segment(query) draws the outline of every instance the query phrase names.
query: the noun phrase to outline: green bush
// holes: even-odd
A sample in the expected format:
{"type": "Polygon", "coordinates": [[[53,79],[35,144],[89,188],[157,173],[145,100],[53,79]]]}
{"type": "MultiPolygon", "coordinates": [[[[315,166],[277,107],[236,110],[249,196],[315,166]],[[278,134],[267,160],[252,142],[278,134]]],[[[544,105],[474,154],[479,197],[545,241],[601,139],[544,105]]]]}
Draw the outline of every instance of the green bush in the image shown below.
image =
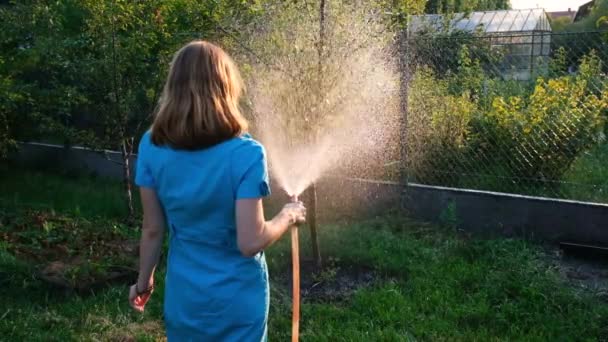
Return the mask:
{"type": "Polygon", "coordinates": [[[464,161],[463,157],[468,147],[468,141],[470,133],[470,121],[477,107],[467,92],[460,95],[453,95],[448,92],[448,80],[440,80],[435,77],[433,71],[427,68],[421,68],[414,74],[410,88],[409,99],[407,149],[409,175],[413,181],[431,184],[450,185],[456,185],[459,175],[453,172],[455,165],[459,165],[464,161]]]}
{"type": "Polygon", "coordinates": [[[481,140],[480,145],[492,146],[495,151],[485,151],[486,154],[500,156],[497,160],[506,164],[513,176],[523,180],[541,180],[547,182],[559,181],[580,153],[594,146],[604,139],[603,129],[605,120],[604,112],[608,107],[608,91],[603,85],[604,80],[599,79],[601,64],[596,55],[592,54],[583,58],[580,67],[580,72],[575,76],[565,76],[547,80],[542,78],[538,79],[533,93],[529,96],[495,97],[492,103],[492,109],[477,118],[482,128],[477,134],[477,138],[481,140]]]}
{"type": "MultiPolygon", "coordinates": [[[[11,123],[15,118],[12,114],[12,110],[15,106],[21,99],[23,97],[12,91],[13,81],[4,75],[4,73],[0,72],[0,160],[7,156],[8,152],[16,147],[16,142],[10,129],[11,123]]],[[[2,58],[0,56],[0,71],[4,70],[4,63],[2,58]]]]}
{"type": "Polygon", "coordinates": [[[470,187],[498,191],[514,191],[533,194],[546,194],[548,190],[558,191],[559,185],[572,165],[582,154],[604,140],[606,115],[608,107],[608,91],[601,61],[593,52],[581,59],[577,74],[564,76],[561,72],[565,58],[564,51],[558,52],[549,67],[547,74],[532,83],[489,77],[478,60],[472,57],[468,46],[461,46],[456,72],[440,79],[430,67],[418,68],[412,78],[409,91],[408,132],[408,162],[410,181],[446,186],[470,187]]]}
{"type": "Polygon", "coordinates": [[[464,59],[469,58],[487,75],[496,75],[496,69],[494,66],[503,58],[503,54],[498,50],[491,47],[490,40],[484,39],[480,39],[474,34],[466,31],[438,32],[432,30],[428,32],[421,32],[408,40],[410,59],[413,63],[421,63],[432,69],[437,77],[443,78],[459,74],[462,70],[464,59]]]}

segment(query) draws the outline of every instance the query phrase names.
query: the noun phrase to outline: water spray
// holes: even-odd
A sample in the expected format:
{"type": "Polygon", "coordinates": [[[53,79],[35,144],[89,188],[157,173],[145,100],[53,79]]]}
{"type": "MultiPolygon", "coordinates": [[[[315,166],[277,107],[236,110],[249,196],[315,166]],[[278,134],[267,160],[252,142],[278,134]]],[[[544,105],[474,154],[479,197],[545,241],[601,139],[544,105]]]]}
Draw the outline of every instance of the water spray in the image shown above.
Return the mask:
{"type": "MultiPolygon", "coordinates": [[[[251,45],[261,47],[260,58],[251,58],[250,63],[253,67],[247,81],[255,122],[256,133],[266,149],[273,178],[293,201],[298,201],[298,196],[308,189],[311,199],[309,205],[309,226],[315,226],[315,184],[322,176],[331,172],[347,176],[366,177],[383,176],[386,171],[382,164],[398,158],[399,118],[399,79],[392,53],[392,37],[376,8],[363,2],[341,1],[339,6],[332,6],[332,1],[320,0],[318,10],[303,2],[282,2],[278,5],[267,8],[266,19],[242,29],[251,45]],[[305,165],[296,169],[292,165],[305,165]]],[[[300,270],[298,226],[294,224],[291,229],[292,275],[292,341],[299,341],[300,301],[300,270]]],[[[313,243],[312,252],[320,269],[320,253],[313,243]]],[[[311,228],[311,241],[315,241],[315,231],[311,228]]]]}
{"type": "MultiPolygon", "coordinates": [[[[299,342],[299,331],[300,309],[300,274],[299,251],[299,244],[298,227],[295,223],[291,228],[291,241],[292,263],[292,342],[299,342]]],[[[298,202],[298,196],[296,195],[291,197],[291,202],[298,202]]]]}

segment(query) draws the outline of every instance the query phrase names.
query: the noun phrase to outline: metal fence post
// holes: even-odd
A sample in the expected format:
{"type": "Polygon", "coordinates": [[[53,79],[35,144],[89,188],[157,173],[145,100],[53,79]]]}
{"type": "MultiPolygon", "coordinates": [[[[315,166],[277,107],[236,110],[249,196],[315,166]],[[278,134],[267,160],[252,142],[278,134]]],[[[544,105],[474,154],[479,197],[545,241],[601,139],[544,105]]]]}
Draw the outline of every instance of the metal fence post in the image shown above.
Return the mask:
{"type": "Polygon", "coordinates": [[[400,80],[400,87],[399,91],[400,99],[400,128],[399,126],[400,169],[399,180],[403,187],[401,202],[402,206],[406,203],[407,189],[407,185],[409,180],[408,159],[408,122],[409,100],[410,74],[410,63],[409,56],[410,52],[409,45],[409,16],[406,20],[406,26],[399,31],[397,39],[398,65],[400,80]]]}

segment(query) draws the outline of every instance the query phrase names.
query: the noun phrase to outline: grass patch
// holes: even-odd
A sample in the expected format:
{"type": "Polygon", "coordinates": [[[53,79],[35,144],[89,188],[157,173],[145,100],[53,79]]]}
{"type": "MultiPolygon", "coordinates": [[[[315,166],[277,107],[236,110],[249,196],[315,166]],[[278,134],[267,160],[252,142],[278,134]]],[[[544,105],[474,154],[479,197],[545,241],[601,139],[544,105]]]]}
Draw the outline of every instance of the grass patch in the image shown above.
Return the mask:
{"type": "Polygon", "coordinates": [[[584,153],[578,158],[564,178],[565,183],[563,192],[571,198],[587,201],[598,202],[604,203],[608,202],[608,169],[606,166],[608,163],[608,143],[605,143],[590,151],[584,153]]]}
{"type": "MultiPolygon", "coordinates": [[[[372,287],[357,291],[350,299],[336,303],[302,303],[302,339],[308,341],[407,340],[494,341],[502,340],[575,341],[593,341],[606,336],[608,325],[608,306],[587,294],[577,293],[562,282],[556,271],[549,267],[542,250],[525,242],[516,240],[464,240],[450,232],[392,216],[350,225],[322,227],[321,238],[326,255],[340,259],[343,265],[354,264],[365,265],[387,275],[386,279],[372,287]]],[[[144,341],[162,339],[162,288],[163,266],[157,278],[159,286],[145,316],[133,314],[126,304],[127,286],[115,286],[99,291],[90,296],[58,295],[30,275],[28,268],[5,251],[1,255],[2,269],[12,270],[0,279],[4,289],[0,304],[4,311],[0,313],[0,335],[15,340],[79,340],[93,337],[104,340],[120,337],[144,341]]],[[[270,336],[272,340],[287,340],[290,332],[290,300],[287,288],[273,281],[270,321],[270,336]]],[[[267,252],[272,277],[289,271],[289,255],[287,238],[267,252]]]]}
{"type": "MultiPolygon", "coordinates": [[[[476,341],[513,340],[561,340],[565,341],[584,340],[594,341],[608,332],[608,306],[585,294],[577,294],[562,282],[557,272],[548,265],[544,252],[538,247],[520,240],[465,240],[450,232],[393,217],[379,219],[346,226],[324,227],[322,231],[322,248],[346,262],[368,265],[390,276],[393,280],[358,292],[350,302],[337,306],[303,304],[303,338],[314,341],[331,340],[409,340],[445,340],[476,341]]],[[[289,323],[289,307],[284,305],[280,314],[275,316],[273,331],[283,340],[287,338],[289,323]]],[[[288,303],[288,298],[284,298],[280,303],[288,303]]],[[[286,257],[281,255],[279,265],[286,257]]],[[[273,258],[272,268],[277,267],[273,258]]]]}
{"type": "MultiPolygon", "coordinates": [[[[3,163],[0,167],[0,206],[5,207],[19,207],[51,210],[69,215],[86,217],[123,218],[127,216],[127,208],[122,196],[122,186],[119,182],[65,170],[53,169],[51,172],[3,163]]],[[[137,191],[134,191],[136,207],[139,207],[137,191]]]]}
{"type": "MultiPolygon", "coordinates": [[[[503,341],[514,340],[539,341],[594,341],[608,338],[608,305],[590,294],[575,290],[568,286],[552,266],[542,248],[521,240],[506,239],[484,240],[464,238],[453,231],[411,221],[396,214],[370,220],[332,225],[323,225],[320,231],[321,248],[325,258],[332,258],[338,267],[357,265],[372,269],[383,277],[372,286],[358,290],[349,298],[336,302],[302,302],[301,340],[310,341],[503,341]]],[[[162,311],[164,262],[157,272],[157,289],[144,316],[134,313],[127,305],[127,284],[110,286],[87,295],[58,291],[36,277],[35,266],[23,261],[10,243],[0,243],[0,337],[10,341],[125,340],[154,341],[163,339],[162,311]]],[[[290,271],[289,238],[285,238],[267,251],[272,283],[271,287],[270,340],[282,341],[289,339],[291,318],[289,288],[276,280],[290,271]]],[[[93,189],[103,183],[85,178],[67,179],[60,176],[39,175],[38,184],[57,182],[57,188],[69,198],[81,199],[72,203],[58,196],[23,193],[23,198],[56,210],[63,209],[76,220],[96,221],[83,215],[90,212],[93,217],[111,216],[113,212],[93,205],[81,205],[79,215],[73,215],[72,205],[95,196],[81,190],[89,186],[93,189]]],[[[300,229],[303,258],[310,257],[307,228],[300,229]]],[[[107,194],[108,202],[119,197],[119,189],[107,194]]],[[[11,173],[10,178],[22,181],[28,177],[11,173]]],[[[28,219],[16,209],[6,209],[24,219],[28,219]]],[[[10,198],[12,194],[3,192],[2,196],[10,198]]],[[[2,184],[12,183],[3,177],[2,184]]]]}

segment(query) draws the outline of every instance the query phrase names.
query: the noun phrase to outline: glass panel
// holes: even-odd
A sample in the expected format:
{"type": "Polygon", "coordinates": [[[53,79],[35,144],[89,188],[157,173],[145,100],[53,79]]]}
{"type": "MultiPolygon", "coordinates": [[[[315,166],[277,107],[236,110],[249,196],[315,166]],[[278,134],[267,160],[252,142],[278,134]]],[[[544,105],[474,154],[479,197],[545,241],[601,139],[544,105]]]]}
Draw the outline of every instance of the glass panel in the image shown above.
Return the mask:
{"type": "Polygon", "coordinates": [[[508,31],[520,31],[523,26],[525,22],[525,17],[522,11],[517,11],[515,12],[515,16],[513,19],[511,23],[511,25],[508,29],[508,31]]]}
{"type": "Polygon", "coordinates": [[[482,12],[483,15],[482,16],[479,22],[479,25],[483,25],[483,28],[485,32],[489,32],[488,29],[488,27],[490,23],[495,15],[495,13],[493,12],[482,12]]]}
{"type": "Polygon", "coordinates": [[[482,17],[484,16],[484,12],[475,12],[471,13],[467,22],[466,30],[469,31],[475,31],[481,22],[482,17]]]}
{"type": "Polygon", "coordinates": [[[508,32],[510,29],[516,17],[519,12],[517,11],[508,11],[506,15],[505,17],[504,15],[502,22],[498,28],[497,27],[497,31],[502,32],[508,32]]]}
{"type": "Polygon", "coordinates": [[[544,11],[540,14],[540,18],[538,26],[537,24],[538,30],[547,31],[552,31],[549,20],[547,17],[547,15],[544,11]]]}
{"type": "Polygon", "coordinates": [[[453,29],[466,31],[469,20],[468,18],[464,17],[464,15],[462,14],[456,14],[454,18],[452,19],[451,24],[453,29]]]}
{"type": "Polygon", "coordinates": [[[411,32],[416,32],[428,30],[439,30],[441,26],[437,15],[428,15],[422,16],[413,16],[410,22],[410,28],[411,32]]]}
{"type": "Polygon", "coordinates": [[[526,16],[527,18],[525,23],[522,29],[524,31],[533,31],[536,27],[538,22],[541,15],[545,15],[543,10],[531,10],[526,16]]]}
{"type": "Polygon", "coordinates": [[[503,20],[506,16],[508,12],[506,11],[496,11],[498,12],[493,12],[493,15],[489,22],[486,26],[486,32],[499,32],[499,27],[503,20]]]}

